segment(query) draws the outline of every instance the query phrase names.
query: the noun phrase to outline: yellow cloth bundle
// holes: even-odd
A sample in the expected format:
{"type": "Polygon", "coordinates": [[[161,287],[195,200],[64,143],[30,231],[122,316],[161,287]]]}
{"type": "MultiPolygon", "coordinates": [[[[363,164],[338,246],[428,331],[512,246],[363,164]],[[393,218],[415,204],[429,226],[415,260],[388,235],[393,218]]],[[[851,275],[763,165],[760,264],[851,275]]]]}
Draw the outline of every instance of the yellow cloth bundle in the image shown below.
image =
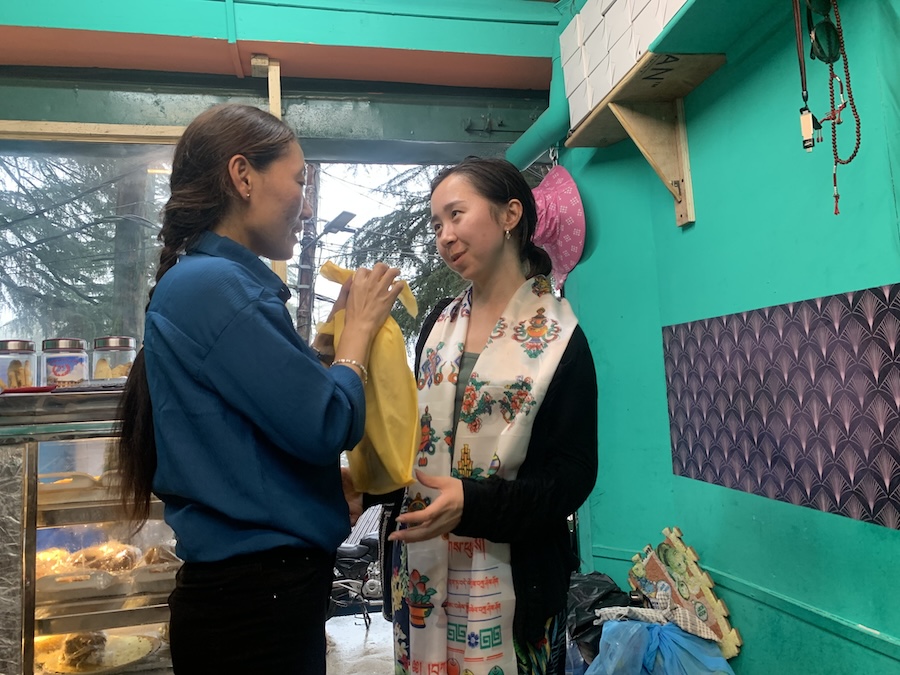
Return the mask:
{"type": "MultiPolygon", "coordinates": [[[[414,376],[408,364],[404,338],[396,321],[390,315],[373,340],[368,363],[368,382],[365,387],[366,413],[364,438],[348,455],[350,473],[355,489],[372,494],[384,494],[412,483],[412,469],[419,442],[419,427],[417,417],[417,389],[414,376]]],[[[319,324],[319,333],[334,335],[335,350],[339,344],[344,327],[345,311],[339,310],[330,322],[319,324]]],[[[342,284],[355,273],[328,261],[321,267],[320,274],[326,279],[342,284]]],[[[410,315],[416,316],[418,312],[416,300],[406,283],[398,298],[410,315]]]]}

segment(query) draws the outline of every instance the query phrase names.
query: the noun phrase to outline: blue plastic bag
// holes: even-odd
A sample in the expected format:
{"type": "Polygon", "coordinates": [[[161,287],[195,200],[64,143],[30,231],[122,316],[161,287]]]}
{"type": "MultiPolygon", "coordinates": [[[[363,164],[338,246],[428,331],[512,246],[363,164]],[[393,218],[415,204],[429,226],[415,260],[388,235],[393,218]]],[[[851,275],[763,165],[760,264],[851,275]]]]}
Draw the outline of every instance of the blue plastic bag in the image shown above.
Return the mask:
{"type": "Polygon", "coordinates": [[[716,643],[688,634],[672,623],[661,625],[635,621],[609,621],[604,624],[598,655],[584,675],[735,675],[716,643]]]}
{"type": "Polygon", "coordinates": [[[603,626],[598,654],[587,669],[584,675],[645,675],[648,671],[644,670],[643,664],[650,641],[650,634],[646,628],[651,624],[635,621],[606,621],[603,626]]]}
{"type": "Polygon", "coordinates": [[[565,669],[565,675],[585,675],[586,665],[576,643],[570,639],[567,634],[566,660],[565,669]]]}

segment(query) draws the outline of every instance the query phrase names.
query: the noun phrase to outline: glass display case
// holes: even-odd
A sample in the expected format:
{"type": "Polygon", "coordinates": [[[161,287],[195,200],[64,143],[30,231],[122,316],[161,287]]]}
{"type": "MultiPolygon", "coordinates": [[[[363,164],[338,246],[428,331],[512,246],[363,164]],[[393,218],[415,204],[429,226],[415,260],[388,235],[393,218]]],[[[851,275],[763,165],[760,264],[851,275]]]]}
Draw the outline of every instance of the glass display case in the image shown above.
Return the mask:
{"type": "Polygon", "coordinates": [[[124,517],[116,492],[117,472],[111,450],[116,431],[114,418],[121,390],[0,395],[0,673],[31,675],[65,673],[171,672],[167,640],[168,600],[180,562],[174,554],[174,535],[162,520],[162,504],[154,500],[149,521],[138,533],[124,517]]]}

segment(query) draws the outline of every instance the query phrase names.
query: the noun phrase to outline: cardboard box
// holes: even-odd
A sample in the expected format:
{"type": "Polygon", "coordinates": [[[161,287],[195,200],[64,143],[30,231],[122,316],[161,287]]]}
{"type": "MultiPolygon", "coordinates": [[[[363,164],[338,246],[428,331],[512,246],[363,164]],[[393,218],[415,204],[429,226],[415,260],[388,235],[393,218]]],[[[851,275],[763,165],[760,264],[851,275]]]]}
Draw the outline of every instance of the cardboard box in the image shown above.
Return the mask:
{"type": "Polygon", "coordinates": [[[601,12],[605,15],[613,4],[617,1],[615,0],[599,0],[601,12]]]}
{"type": "Polygon", "coordinates": [[[600,25],[603,19],[603,14],[601,0],[588,0],[581,10],[578,15],[581,19],[583,28],[583,40],[582,44],[586,44],[590,37],[600,25]]]}
{"type": "Polygon", "coordinates": [[[593,103],[595,106],[602,102],[605,97],[612,89],[614,84],[611,77],[609,57],[608,54],[589,75],[587,80],[592,90],[593,103]]]}
{"type": "Polygon", "coordinates": [[[588,74],[594,71],[601,61],[608,56],[610,46],[609,39],[609,35],[606,28],[605,18],[587,39],[584,46],[585,58],[585,66],[588,74]]]}
{"type": "Polygon", "coordinates": [[[572,128],[576,127],[591,111],[593,107],[593,99],[592,90],[588,82],[585,79],[576,89],[568,99],[569,104],[570,126],[572,128]]]}
{"type": "Polygon", "coordinates": [[[568,61],[563,64],[564,90],[568,98],[580,84],[586,80],[585,58],[584,49],[580,47],[577,52],[570,57],[568,61]]]}
{"type": "Polygon", "coordinates": [[[561,60],[564,65],[583,45],[583,30],[582,21],[580,15],[576,15],[569,23],[560,35],[560,46],[561,60]]]}
{"type": "Polygon", "coordinates": [[[664,28],[687,2],[687,0],[657,0],[658,3],[663,6],[663,14],[664,28]]]}
{"type": "Polygon", "coordinates": [[[608,40],[610,45],[615,44],[619,39],[628,29],[632,22],[632,8],[635,0],[616,0],[604,16],[605,24],[608,34],[608,40]]]}
{"type": "Polygon", "coordinates": [[[666,23],[664,12],[666,0],[653,0],[642,10],[633,23],[633,28],[635,55],[636,61],[648,51],[650,45],[655,41],[662,31],[666,23]]]}
{"type": "Polygon", "coordinates": [[[609,56],[609,68],[611,80],[613,86],[617,85],[637,62],[637,58],[633,27],[629,26],[625,34],[621,36],[611,48],[609,56]]]}
{"type": "Polygon", "coordinates": [[[632,23],[633,23],[640,14],[653,0],[631,0],[630,6],[628,8],[629,13],[632,23]]]}

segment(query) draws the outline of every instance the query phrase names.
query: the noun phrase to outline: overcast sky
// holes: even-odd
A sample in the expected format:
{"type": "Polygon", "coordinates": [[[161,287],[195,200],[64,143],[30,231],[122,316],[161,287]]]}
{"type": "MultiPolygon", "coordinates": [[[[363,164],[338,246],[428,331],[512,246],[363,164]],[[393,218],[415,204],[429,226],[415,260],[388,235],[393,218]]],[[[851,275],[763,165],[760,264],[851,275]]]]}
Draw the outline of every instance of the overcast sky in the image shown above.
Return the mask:
{"type": "MultiPolygon", "coordinates": [[[[354,229],[362,226],[372,218],[386,214],[395,209],[395,198],[375,191],[377,187],[409,167],[398,165],[369,165],[323,164],[321,168],[318,223],[317,231],[321,232],[324,225],[343,211],[355,212],[356,216],[347,226],[354,229]]],[[[349,233],[336,233],[324,236],[319,241],[316,261],[320,264],[331,258],[337,262],[336,256],[349,237],[349,233]]],[[[337,284],[316,276],[316,294],[336,299],[339,289],[337,284]]],[[[316,321],[324,320],[330,310],[330,303],[317,300],[314,306],[314,317],[316,321]]]]}

